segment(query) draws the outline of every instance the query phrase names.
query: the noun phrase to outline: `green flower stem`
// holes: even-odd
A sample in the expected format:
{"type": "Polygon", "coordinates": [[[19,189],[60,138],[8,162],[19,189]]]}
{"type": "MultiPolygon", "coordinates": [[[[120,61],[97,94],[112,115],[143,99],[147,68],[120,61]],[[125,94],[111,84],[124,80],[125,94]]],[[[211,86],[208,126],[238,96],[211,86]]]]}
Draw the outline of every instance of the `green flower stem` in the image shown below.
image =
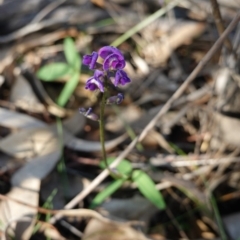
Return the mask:
{"type": "Polygon", "coordinates": [[[118,174],[112,171],[109,166],[107,160],[107,156],[105,146],[105,141],[104,118],[104,113],[106,102],[106,100],[109,94],[108,93],[107,80],[105,80],[105,86],[106,86],[103,93],[102,92],[102,96],[100,108],[99,129],[100,127],[100,139],[102,151],[102,156],[107,169],[108,169],[109,173],[113,178],[117,179],[126,178],[120,174],[118,174]]]}
{"type": "Polygon", "coordinates": [[[99,129],[100,127],[100,139],[102,151],[102,156],[104,161],[106,165],[107,166],[108,166],[107,163],[107,158],[105,146],[105,139],[104,122],[104,116],[105,104],[107,96],[106,92],[105,91],[102,95],[100,110],[99,129]]]}

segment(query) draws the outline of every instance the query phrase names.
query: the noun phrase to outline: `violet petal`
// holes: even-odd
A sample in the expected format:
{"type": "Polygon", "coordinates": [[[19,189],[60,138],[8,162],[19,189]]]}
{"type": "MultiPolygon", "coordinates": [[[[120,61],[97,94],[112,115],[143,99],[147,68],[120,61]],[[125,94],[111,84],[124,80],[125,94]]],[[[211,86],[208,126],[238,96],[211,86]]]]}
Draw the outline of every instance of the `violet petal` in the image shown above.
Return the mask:
{"type": "Polygon", "coordinates": [[[94,69],[95,68],[98,57],[98,53],[96,52],[92,52],[92,54],[90,55],[84,55],[83,57],[83,61],[82,61],[84,65],[88,65],[90,69],[94,69]]]}
{"type": "Polygon", "coordinates": [[[109,55],[105,60],[103,64],[103,68],[105,71],[108,70],[112,70],[121,69],[125,67],[126,63],[123,57],[117,54],[113,53],[114,54],[109,55]]]}
{"type": "Polygon", "coordinates": [[[105,46],[101,48],[98,52],[100,57],[102,57],[104,59],[110,55],[114,53],[117,54],[123,58],[124,58],[120,50],[119,51],[116,47],[110,46],[105,46]]]}
{"type": "Polygon", "coordinates": [[[126,72],[122,70],[118,70],[116,73],[115,78],[114,85],[117,86],[120,84],[120,85],[124,85],[130,82],[131,82],[130,78],[128,77],[126,72]]]}

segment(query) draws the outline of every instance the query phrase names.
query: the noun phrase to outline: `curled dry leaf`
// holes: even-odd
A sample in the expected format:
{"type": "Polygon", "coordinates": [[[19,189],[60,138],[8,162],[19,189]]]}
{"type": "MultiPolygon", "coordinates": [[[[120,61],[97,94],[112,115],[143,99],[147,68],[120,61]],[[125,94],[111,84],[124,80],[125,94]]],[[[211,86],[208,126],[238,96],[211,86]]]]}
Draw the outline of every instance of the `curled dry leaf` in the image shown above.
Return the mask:
{"type": "Polygon", "coordinates": [[[10,97],[10,101],[12,102],[18,107],[27,111],[39,113],[41,113],[46,110],[45,109],[44,105],[41,103],[40,102],[33,91],[32,88],[29,83],[22,75],[18,75],[11,89],[10,97]]]}
{"type": "Polygon", "coordinates": [[[46,125],[45,123],[39,120],[25,114],[22,114],[17,112],[2,108],[0,108],[0,125],[9,128],[18,129],[18,128],[22,129],[33,128],[38,128],[45,127],[46,125]]]}
{"type": "Polygon", "coordinates": [[[150,64],[155,66],[161,64],[165,63],[175,49],[184,44],[186,44],[192,41],[192,39],[200,35],[205,29],[205,25],[201,23],[193,22],[189,21],[175,22],[173,25],[172,22],[161,19],[157,22],[155,22],[148,28],[143,30],[143,35],[147,42],[146,46],[142,50],[146,61],[150,64]],[[155,38],[149,39],[149,36],[155,36],[155,38]],[[161,37],[161,41],[159,41],[159,37],[161,37]],[[159,36],[155,34],[161,35],[159,36]]]}

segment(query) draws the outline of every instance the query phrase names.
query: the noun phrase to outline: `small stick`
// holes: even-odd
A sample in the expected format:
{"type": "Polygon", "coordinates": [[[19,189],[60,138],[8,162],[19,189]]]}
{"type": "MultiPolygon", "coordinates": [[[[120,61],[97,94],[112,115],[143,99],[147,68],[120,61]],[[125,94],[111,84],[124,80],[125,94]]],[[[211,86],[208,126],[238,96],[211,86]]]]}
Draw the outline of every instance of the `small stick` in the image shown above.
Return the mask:
{"type": "MultiPolygon", "coordinates": [[[[221,14],[217,0],[211,0],[212,9],[213,13],[213,15],[215,22],[219,35],[219,36],[223,33],[225,29],[222,18],[221,14]]],[[[224,42],[225,45],[230,52],[232,51],[232,45],[229,39],[230,38],[226,38],[224,42]]]]}

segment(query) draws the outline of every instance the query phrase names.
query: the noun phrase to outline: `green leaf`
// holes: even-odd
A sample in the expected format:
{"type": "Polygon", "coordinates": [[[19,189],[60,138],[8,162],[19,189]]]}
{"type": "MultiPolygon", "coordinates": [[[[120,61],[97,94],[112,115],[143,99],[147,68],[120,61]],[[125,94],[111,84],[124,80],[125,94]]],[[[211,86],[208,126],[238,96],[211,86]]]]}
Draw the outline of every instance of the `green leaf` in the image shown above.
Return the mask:
{"type": "Polygon", "coordinates": [[[47,81],[51,81],[63,76],[69,73],[70,73],[71,69],[70,66],[64,63],[56,62],[58,63],[52,63],[42,67],[38,70],[37,75],[41,80],[47,81]]]}
{"type": "Polygon", "coordinates": [[[96,195],[94,199],[92,201],[90,205],[90,208],[94,208],[99,205],[103,202],[110,196],[120,188],[125,181],[125,179],[117,179],[109,185],[102,191],[96,195]]]}
{"type": "Polygon", "coordinates": [[[64,41],[64,52],[66,59],[70,66],[72,66],[77,72],[80,68],[81,60],[79,55],[75,47],[74,41],[70,38],[65,38],[64,41]]]}
{"type": "Polygon", "coordinates": [[[79,73],[77,72],[75,72],[65,85],[59,96],[57,100],[58,105],[63,107],[66,104],[73,93],[75,89],[79,82],[79,73]]]}
{"type": "Polygon", "coordinates": [[[140,170],[135,170],[133,173],[132,178],[133,180],[136,184],[140,192],[150,201],[158,208],[162,210],[166,208],[166,205],[164,200],[161,194],[156,188],[154,183],[150,177],[144,172],[140,170]]]}
{"type": "MultiPolygon", "coordinates": [[[[131,163],[127,160],[123,159],[125,160],[122,160],[118,166],[115,168],[122,174],[126,174],[131,172],[132,171],[132,167],[131,163]]],[[[107,161],[108,165],[109,165],[116,159],[112,157],[108,158],[107,157],[107,161]]],[[[102,161],[100,162],[100,166],[103,170],[104,169],[106,168],[105,163],[106,162],[102,161]]]]}
{"type": "MultiPolygon", "coordinates": [[[[95,208],[98,204],[99,205],[106,199],[119,189],[126,180],[127,179],[118,179],[114,181],[109,185],[102,191],[96,195],[96,197],[92,200],[91,204],[91,208],[95,208]]],[[[117,167],[117,170],[122,174],[128,174],[132,171],[132,167],[131,163],[127,160],[123,159],[117,167]]],[[[111,157],[107,159],[108,166],[109,165],[116,159],[112,157],[111,157]]],[[[100,162],[100,167],[104,169],[106,168],[105,162],[103,161],[100,162]]]]}

